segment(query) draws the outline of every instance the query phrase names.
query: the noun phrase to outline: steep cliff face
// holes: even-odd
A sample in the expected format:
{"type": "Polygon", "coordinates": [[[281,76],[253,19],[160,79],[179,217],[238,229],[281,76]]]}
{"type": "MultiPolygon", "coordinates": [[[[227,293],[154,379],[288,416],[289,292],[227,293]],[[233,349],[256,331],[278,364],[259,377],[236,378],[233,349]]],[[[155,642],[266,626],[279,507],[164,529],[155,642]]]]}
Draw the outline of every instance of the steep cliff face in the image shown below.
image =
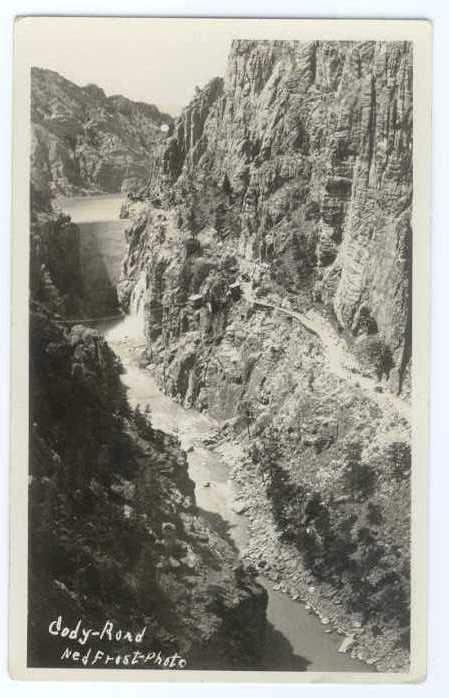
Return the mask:
{"type": "Polygon", "coordinates": [[[32,186],[31,195],[30,236],[30,291],[32,299],[43,304],[53,312],[70,317],[83,317],[91,310],[85,297],[80,255],[80,230],[64,213],[54,211],[51,206],[49,192],[36,192],[32,186]]]}
{"type": "MultiPolygon", "coordinates": [[[[248,447],[248,461],[234,469],[256,521],[255,540],[269,509],[275,527],[318,584],[328,585],[346,614],[359,614],[365,627],[366,646],[390,664],[407,665],[409,598],[410,425],[408,407],[411,335],[412,51],[408,43],[295,42],[235,41],[232,46],[224,82],[211,83],[182,113],[172,136],[160,152],[145,190],[132,195],[123,214],[129,216],[128,251],[118,292],[123,306],[141,315],[147,342],[147,364],[166,392],[185,405],[205,410],[224,421],[224,436],[237,439],[248,447]]],[[[251,553],[276,569],[278,555],[262,546],[251,553]]]]}
{"type": "Polygon", "coordinates": [[[210,115],[211,106],[223,92],[223,79],[215,78],[196,94],[192,102],[184,109],[181,117],[175,122],[173,135],[163,149],[163,172],[168,174],[172,181],[177,179],[183,169],[187,167],[191,170],[197,165],[203,154],[202,148],[204,144],[203,136],[205,124],[210,115]]]}
{"type": "Polygon", "coordinates": [[[367,332],[378,335],[392,354],[391,385],[397,392],[408,378],[411,336],[410,304],[412,161],[412,47],[408,43],[294,42],[237,41],[232,44],[224,85],[215,81],[185,109],[151,179],[149,194],[167,181],[172,186],[168,199],[169,204],[189,203],[200,217],[200,228],[206,221],[225,234],[233,234],[240,257],[269,262],[272,279],[288,290],[309,289],[310,297],[332,308],[339,325],[354,336],[367,332]]]}
{"type": "Polygon", "coordinates": [[[31,178],[37,192],[49,186],[54,194],[80,194],[92,192],[117,192],[139,182],[145,182],[152,160],[153,152],[166,134],[160,130],[164,124],[170,129],[173,121],[169,115],[160,112],[154,105],[133,102],[120,95],[107,97],[101,88],[94,85],[79,87],[52,71],[32,67],[31,76],[31,110],[32,132],[31,155],[31,178]]]}

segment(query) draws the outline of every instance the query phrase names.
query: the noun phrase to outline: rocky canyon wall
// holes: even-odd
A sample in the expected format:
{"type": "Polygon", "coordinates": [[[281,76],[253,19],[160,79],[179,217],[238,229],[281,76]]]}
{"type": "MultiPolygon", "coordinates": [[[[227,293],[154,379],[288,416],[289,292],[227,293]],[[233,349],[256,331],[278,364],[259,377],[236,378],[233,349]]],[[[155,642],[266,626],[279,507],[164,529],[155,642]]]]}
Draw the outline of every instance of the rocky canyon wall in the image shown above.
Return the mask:
{"type": "Polygon", "coordinates": [[[411,308],[412,92],[412,46],[406,43],[344,42],[265,42],[237,41],[232,44],[225,79],[212,81],[186,108],[175,125],[173,134],[162,150],[148,190],[150,198],[165,188],[169,205],[190,205],[200,219],[199,228],[206,223],[233,237],[239,258],[269,262],[272,279],[291,292],[307,288],[312,299],[332,309],[340,326],[354,337],[367,332],[379,336],[392,356],[391,385],[397,392],[408,379],[411,339],[411,308]]]}
{"type": "Polygon", "coordinates": [[[31,122],[32,130],[31,153],[31,180],[37,192],[49,187],[53,195],[67,195],[108,192],[114,193],[139,183],[144,184],[151,166],[153,153],[166,135],[161,126],[171,129],[173,120],[169,115],[161,112],[153,105],[132,101],[120,95],[106,96],[102,89],[94,85],[80,87],[53,71],[32,67],[31,72],[31,122]]]}
{"type": "Polygon", "coordinates": [[[42,303],[54,313],[69,317],[84,317],[90,310],[85,298],[80,250],[81,248],[79,227],[72,223],[69,217],[61,212],[54,211],[51,205],[49,191],[36,193],[32,187],[31,196],[30,225],[30,295],[37,303],[42,303]]]}
{"type": "MultiPolygon", "coordinates": [[[[406,665],[409,626],[410,424],[407,400],[410,395],[412,218],[412,47],[408,43],[239,41],[232,44],[224,81],[212,81],[183,111],[169,140],[161,147],[146,189],[131,196],[124,211],[129,217],[128,248],[118,292],[123,306],[141,314],[145,328],[147,366],[167,393],[186,406],[194,406],[222,420],[225,442],[237,438],[247,449],[248,461],[235,467],[236,477],[245,491],[254,521],[254,536],[271,516],[282,545],[292,546],[317,584],[326,585],[345,613],[364,625],[366,644],[388,662],[406,665]],[[255,500],[264,499],[257,519],[255,500]]],[[[253,547],[254,561],[278,570],[277,553],[253,547]]]]}

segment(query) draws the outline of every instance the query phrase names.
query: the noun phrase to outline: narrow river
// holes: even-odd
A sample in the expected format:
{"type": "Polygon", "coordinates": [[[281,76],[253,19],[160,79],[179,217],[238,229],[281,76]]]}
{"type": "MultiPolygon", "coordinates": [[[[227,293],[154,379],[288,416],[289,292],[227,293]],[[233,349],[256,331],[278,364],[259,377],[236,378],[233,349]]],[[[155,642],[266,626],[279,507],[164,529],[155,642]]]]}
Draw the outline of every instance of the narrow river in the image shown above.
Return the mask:
{"type": "MultiPolygon", "coordinates": [[[[135,359],[137,352],[145,347],[140,324],[137,318],[128,317],[96,323],[96,329],[102,333],[112,348],[121,358],[126,372],[122,377],[131,405],[150,406],[154,427],[169,433],[177,433],[183,449],[187,451],[190,478],[194,481],[197,505],[215,526],[219,520],[232,537],[238,551],[244,547],[247,539],[247,526],[245,517],[234,512],[231,507],[233,496],[228,466],[218,454],[204,445],[204,440],[213,435],[218,425],[214,420],[192,409],[185,409],[162,393],[147,369],[139,367],[135,359]]],[[[268,629],[263,668],[273,670],[282,670],[324,672],[364,672],[373,671],[370,667],[346,654],[337,653],[343,638],[335,633],[327,633],[317,617],[309,613],[302,603],[294,601],[282,592],[274,590],[272,583],[260,576],[259,581],[268,591],[268,629]]],[[[121,203],[120,195],[59,200],[57,204],[71,215],[74,222],[104,225],[105,221],[117,222],[121,203]]],[[[117,234],[123,234],[123,227],[117,234]]]]}

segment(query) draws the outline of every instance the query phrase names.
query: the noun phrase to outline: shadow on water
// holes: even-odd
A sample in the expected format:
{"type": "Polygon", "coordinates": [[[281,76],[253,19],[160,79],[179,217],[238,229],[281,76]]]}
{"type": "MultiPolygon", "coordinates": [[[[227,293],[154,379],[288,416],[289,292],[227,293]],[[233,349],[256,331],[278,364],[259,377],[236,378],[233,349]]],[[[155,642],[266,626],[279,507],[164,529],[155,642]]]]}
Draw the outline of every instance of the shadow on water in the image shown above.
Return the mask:
{"type": "Polygon", "coordinates": [[[217,657],[209,657],[205,659],[204,656],[192,658],[189,667],[190,670],[211,670],[258,671],[283,671],[306,672],[311,662],[308,658],[295,653],[289,641],[283,636],[281,632],[277,631],[271,623],[267,623],[266,627],[264,649],[263,656],[259,662],[252,664],[240,664],[233,663],[228,665],[224,657],[220,656],[217,662],[217,657]]]}
{"type": "MultiPolygon", "coordinates": [[[[265,635],[264,650],[260,663],[255,666],[232,667],[233,669],[244,670],[265,670],[306,671],[311,662],[310,660],[296,653],[287,638],[269,622],[267,622],[265,635]]],[[[198,507],[198,512],[201,516],[215,532],[231,546],[235,552],[239,552],[234,539],[231,534],[232,526],[218,514],[198,507]]],[[[222,664],[219,668],[223,668],[222,664]]]]}
{"type": "Polygon", "coordinates": [[[283,634],[276,629],[269,621],[266,628],[264,653],[260,664],[256,669],[270,671],[276,670],[295,671],[306,671],[311,663],[310,660],[294,652],[293,647],[283,634]]]}
{"type": "Polygon", "coordinates": [[[229,544],[237,554],[239,551],[231,534],[231,526],[218,514],[198,507],[198,512],[201,516],[216,533],[229,544]]]}
{"type": "Polygon", "coordinates": [[[77,223],[80,230],[80,262],[84,296],[90,307],[100,316],[109,314],[113,311],[118,309],[118,303],[116,286],[120,275],[121,264],[125,251],[126,243],[121,225],[113,223],[77,223]]]}

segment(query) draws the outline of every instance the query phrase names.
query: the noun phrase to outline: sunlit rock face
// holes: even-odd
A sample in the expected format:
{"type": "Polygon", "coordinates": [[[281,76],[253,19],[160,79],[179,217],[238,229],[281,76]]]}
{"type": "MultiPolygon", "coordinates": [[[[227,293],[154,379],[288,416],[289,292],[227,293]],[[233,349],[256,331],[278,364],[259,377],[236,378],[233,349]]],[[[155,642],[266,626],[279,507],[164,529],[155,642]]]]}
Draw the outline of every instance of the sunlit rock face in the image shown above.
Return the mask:
{"type": "Polygon", "coordinates": [[[224,82],[215,79],[184,109],[150,174],[149,197],[169,191],[169,203],[180,203],[194,192],[197,199],[218,204],[215,219],[209,210],[205,220],[214,225],[226,191],[225,206],[236,214],[232,232],[240,257],[270,262],[276,280],[288,289],[310,288],[313,299],[330,307],[342,328],[357,336],[366,324],[386,342],[394,363],[390,378],[396,392],[408,381],[411,338],[410,310],[412,163],[412,46],[404,42],[345,42],[237,41],[232,44],[224,82]]]}
{"type": "Polygon", "coordinates": [[[170,116],[161,112],[153,105],[132,101],[120,95],[107,97],[102,89],[94,85],[80,87],[67,80],[55,72],[38,68],[31,68],[31,109],[32,131],[31,154],[31,177],[37,191],[48,185],[54,194],[85,194],[95,192],[117,192],[144,182],[152,161],[154,148],[171,132],[172,120],[170,116]]]}

